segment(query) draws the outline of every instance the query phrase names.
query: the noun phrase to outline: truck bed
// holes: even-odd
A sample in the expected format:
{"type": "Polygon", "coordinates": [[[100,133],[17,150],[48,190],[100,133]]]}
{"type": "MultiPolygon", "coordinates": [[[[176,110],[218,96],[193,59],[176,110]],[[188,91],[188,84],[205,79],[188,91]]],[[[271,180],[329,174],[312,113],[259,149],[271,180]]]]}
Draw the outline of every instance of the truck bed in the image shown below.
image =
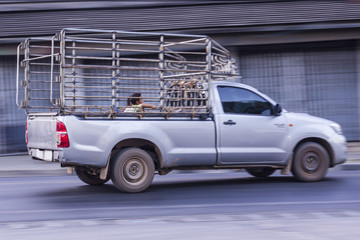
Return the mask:
{"type": "MultiPolygon", "coordinates": [[[[210,119],[206,120],[175,118],[168,119],[160,118],[155,119],[153,118],[144,119],[132,118],[119,118],[110,120],[106,118],[87,118],[72,116],[51,116],[43,114],[29,117],[28,122],[28,146],[33,156],[38,158],[47,157],[44,160],[60,161],[65,164],[73,164],[88,165],[100,167],[104,167],[114,146],[123,140],[138,139],[147,139],[163,150],[165,155],[159,161],[162,167],[166,168],[178,166],[205,165],[212,165],[216,164],[215,130],[215,123],[210,119]],[[70,148],[57,148],[57,142],[56,123],[59,121],[63,122],[68,130],[70,144],[70,148]]],[[[130,145],[136,146],[136,141],[130,145]]]]}

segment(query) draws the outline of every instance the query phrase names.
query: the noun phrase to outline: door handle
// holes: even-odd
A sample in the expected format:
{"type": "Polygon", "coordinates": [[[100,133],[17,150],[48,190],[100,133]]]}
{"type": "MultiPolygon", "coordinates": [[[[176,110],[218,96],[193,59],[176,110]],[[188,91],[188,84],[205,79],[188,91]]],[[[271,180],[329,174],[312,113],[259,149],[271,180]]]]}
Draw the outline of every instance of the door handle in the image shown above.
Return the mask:
{"type": "Polygon", "coordinates": [[[236,125],[236,122],[232,121],[233,120],[229,120],[225,122],[222,123],[225,125],[236,125]]]}

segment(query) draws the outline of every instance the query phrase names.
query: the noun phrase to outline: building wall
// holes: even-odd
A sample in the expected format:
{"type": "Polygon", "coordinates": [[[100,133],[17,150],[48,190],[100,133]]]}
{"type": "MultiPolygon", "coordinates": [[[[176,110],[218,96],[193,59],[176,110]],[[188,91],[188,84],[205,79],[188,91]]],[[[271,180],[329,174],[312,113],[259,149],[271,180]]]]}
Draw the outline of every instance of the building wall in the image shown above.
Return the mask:
{"type": "Polygon", "coordinates": [[[15,99],[16,93],[16,57],[12,56],[0,56],[0,154],[12,153],[17,152],[21,152],[26,150],[25,139],[25,127],[26,115],[24,110],[18,110],[15,99]]]}
{"type": "Polygon", "coordinates": [[[275,46],[257,47],[248,47],[250,50],[239,51],[239,66],[242,77],[241,82],[254,86],[282,104],[285,109],[294,112],[303,112],[332,120],[341,124],[347,140],[360,140],[359,97],[358,84],[359,86],[357,57],[359,54],[356,41],[340,41],[336,42],[331,42],[309,43],[298,45],[299,44],[275,46]]]}
{"type": "MultiPolygon", "coordinates": [[[[357,85],[356,89],[357,91],[357,95],[358,113],[358,119],[360,119],[360,40],[357,40],[356,43],[356,54],[355,52],[356,57],[355,61],[356,67],[356,79],[357,85]]],[[[357,124],[359,124],[360,126],[360,122],[359,120],[357,124]]],[[[359,142],[360,138],[357,138],[357,142],[358,140],[359,142]]]]}
{"type": "Polygon", "coordinates": [[[71,2],[67,1],[38,1],[33,3],[12,5],[8,2],[0,5],[0,19],[1,25],[0,38],[13,38],[17,37],[49,35],[64,28],[74,28],[113,29],[132,31],[166,31],[189,32],[206,34],[213,33],[232,33],[236,32],[286,30],[296,31],[314,29],[329,29],[333,28],[340,29],[348,27],[359,27],[360,3],[356,0],[347,1],[339,0],[310,0],[304,1],[298,0],[228,1],[142,1],[138,3],[127,1],[89,1],[75,0],[71,2]]]}

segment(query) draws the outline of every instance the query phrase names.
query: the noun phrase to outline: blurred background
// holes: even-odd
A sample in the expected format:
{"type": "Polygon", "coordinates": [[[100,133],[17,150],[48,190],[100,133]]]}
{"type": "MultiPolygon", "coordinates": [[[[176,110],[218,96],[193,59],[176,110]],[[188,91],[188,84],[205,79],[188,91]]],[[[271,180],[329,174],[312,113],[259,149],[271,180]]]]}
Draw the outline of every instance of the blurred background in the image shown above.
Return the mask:
{"type": "Polygon", "coordinates": [[[49,0],[44,1],[16,0],[0,1],[0,155],[8,155],[26,151],[24,135],[26,116],[24,110],[19,110],[15,104],[16,84],[16,49],[19,43],[29,37],[51,36],[65,28],[77,28],[178,33],[199,34],[209,35],[231,51],[232,55],[237,61],[239,73],[242,77],[239,81],[254,86],[274,99],[289,111],[305,112],[341,123],[345,135],[348,141],[360,141],[360,0],[299,1],[294,0],[212,1],[200,0],[186,1],[71,1],[49,0]]]}

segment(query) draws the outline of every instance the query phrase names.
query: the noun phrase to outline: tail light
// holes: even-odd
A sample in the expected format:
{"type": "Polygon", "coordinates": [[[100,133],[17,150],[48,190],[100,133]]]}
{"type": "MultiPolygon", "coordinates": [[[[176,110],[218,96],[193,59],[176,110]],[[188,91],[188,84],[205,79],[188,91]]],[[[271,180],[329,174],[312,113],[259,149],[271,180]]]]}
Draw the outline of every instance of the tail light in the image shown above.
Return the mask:
{"type": "Polygon", "coordinates": [[[59,121],[58,121],[56,125],[57,137],[57,147],[60,148],[68,148],[70,145],[69,139],[66,127],[64,123],[59,121]]]}

